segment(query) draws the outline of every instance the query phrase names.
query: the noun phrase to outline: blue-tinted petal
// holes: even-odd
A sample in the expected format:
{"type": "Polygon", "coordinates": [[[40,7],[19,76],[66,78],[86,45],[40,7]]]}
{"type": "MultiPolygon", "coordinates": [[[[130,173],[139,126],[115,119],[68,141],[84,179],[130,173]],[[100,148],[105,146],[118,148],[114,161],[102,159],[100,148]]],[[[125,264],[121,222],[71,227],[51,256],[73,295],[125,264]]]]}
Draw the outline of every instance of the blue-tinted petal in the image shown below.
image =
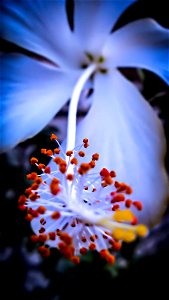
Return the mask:
{"type": "Polygon", "coordinates": [[[75,34],[81,46],[85,51],[90,52],[94,54],[99,54],[100,50],[100,47],[102,47],[105,40],[119,17],[129,5],[137,0],[128,0],[124,1],[110,0],[111,1],[99,0],[92,1],[76,0],[75,3],[75,9],[74,20],[75,34]]]}
{"type": "Polygon", "coordinates": [[[134,85],[122,76],[117,70],[106,75],[97,74],[95,79],[94,102],[88,114],[79,125],[77,131],[77,144],[81,144],[83,138],[88,136],[90,146],[88,151],[91,155],[87,155],[86,160],[90,161],[92,153],[96,152],[100,153],[100,159],[94,172],[104,167],[117,172],[117,178],[120,182],[124,182],[132,187],[134,192],[132,198],[133,199],[142,201],[144,209],[138,216],[140,221],[151,225],[158,222],[166,207],[166,200],[169,193],[169,184],[164,166],[164,158],[166,147],[164,134],[161,122],[154,111],[141,95],[134,85]]]}
{"type": "Polygon", "coordinates": [[[64,67],[78,67],[81,55],[68,24],[66,12],[65,1],[53,0],[45,1],[37,0],[33,1],[27,0],[22,0],[20,1],[15,0],[11,1],[3,1],[1,4],[0,16],[1,22],[1,37],[22,47],[39,54],[47,58],[64,67]]]}
{"type": "Polygon", "coordinates": [[[155,21],[151,19],[143,19],[131,23],[116,31],[109,37],[103,50],[103,55],[106,55],[106,60],[107,66],[112,67],[118,66],[119,67],[137,67],[147,69],[155,73],[164,79],[169,84],[169,29],[164,28],[155,21]]]}
{"type": "Polygon", "coordinates": [[[2,152],[9,148],[13,147],[20,142],[37,134],[52,118],[56,114],[69,98],[71,95],[72,89],[79,74],[71,72],[72,73],[65,73],[59,69],[50,66],[23,55],[11,54],[13,55],[4,55],[2,60],[1,85],[1,99],[0,122],[0,129],[1,137],[0,148],[2,152]]]}

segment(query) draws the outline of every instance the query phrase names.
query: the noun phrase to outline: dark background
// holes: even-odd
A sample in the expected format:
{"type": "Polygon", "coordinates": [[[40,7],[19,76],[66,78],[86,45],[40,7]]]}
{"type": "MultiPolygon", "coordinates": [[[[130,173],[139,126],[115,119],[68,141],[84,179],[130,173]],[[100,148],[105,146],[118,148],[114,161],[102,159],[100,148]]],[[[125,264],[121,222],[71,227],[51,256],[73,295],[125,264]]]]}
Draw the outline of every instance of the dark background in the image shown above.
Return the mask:
{"type": "MultiPolygon", "coordinates": [[[[109,296],[109,300],[117,296],[133,297],[142,296],[146,296],[149,291],[152,297],[155,293],[159,292],[162,299],[168,290],[168,278],[167,274],[169,267],[169,211],[167,210],[159,226],[151,231],[149,236],[145,240],[137,241],[129,246],[124,245],[123,249],[120,254],[119,264],[112,267],[107,266],[105,262],[100,259],[97,253],[89,254],[78,266],[74,266],[63,259],[57,251],[52,251],[51,257],[45,259],[40,257],[36,250],[36,246],[32,245],[29,239],[31,232],[30,226],[24,218],[24,212],[19,211],[17,205],[17,199],[27,186],[25,175],[30,171],[29,160],[30,156],[35,155],[39,155],[39,149],[48,147],[48,138],[49,134],[54,129],[50,123],[45,129],[32,139],[21,144],[11,151],[0,156],[0,163],[2,176],[1,181],[1,189],[2,195],[1,199],[0,234],[0,277],[1,299],[18,299],[45,300],[70,299],[92,298],[92,296],[101,298],[109,296]],[[1,291],[5,292],[4,296],[1,291]]],[[[144,71],[143,89],[142,93],[148,101],[152,98],[151,105],[159,111],[159,116],[163,123],[167,141],[169,141],[169,112],[167,108],[167,103],[169,94],[167,85],[158,77],[150,72],[144,71]]],[[[145,17],[152,17],[162,25],[169,28],[169,21],[167,13],[167,1],[139,1],[128,9],[120,19],[115,28],[117,28],[132,20],[145,17]]],[[[121,70],[124,74],[132,80],[138,80],[135,70],[131,69],[121,70]]],[[[3,42],[3,46],[2,51],[11,51],[9,52],[22,51],[13,45],[3,42]]],[[[167,151],[166,162],[166,167],[169,171],[169,156],[167,151]]],[[[66,118],[65,110],[59,113],[60,118],[66,118]]],[[[71,11],[72,4],[70,0],[67,8],[71,11]]],[[[62,129],[58,127],[58,132],[62,129]]]]}

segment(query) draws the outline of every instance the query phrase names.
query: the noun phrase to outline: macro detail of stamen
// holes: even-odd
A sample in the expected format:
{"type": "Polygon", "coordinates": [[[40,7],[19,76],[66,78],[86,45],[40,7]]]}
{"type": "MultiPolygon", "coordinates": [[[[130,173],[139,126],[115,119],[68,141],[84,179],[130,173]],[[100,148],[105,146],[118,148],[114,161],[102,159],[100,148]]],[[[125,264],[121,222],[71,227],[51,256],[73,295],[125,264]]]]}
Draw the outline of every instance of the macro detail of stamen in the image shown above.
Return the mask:
{"type": "Polygon", "coordinates": [[[26,175],[31,184],[25,191],[25,195],[20,196],[18,202],[18,207],[22,210],[27,210],[26,220],[30,222],[33,230],[35,234],[31,236],[31,241],[38,243],[38,250],[42,256],[47,257],[50,255],[50,248],[57,248],[65,258],[70,260],[77,265],[80,261],[80,256],[86,255],[88,251],[95,251],[99,252],[101,257],[111,264],[115,263],[116,252],[121,250],[122,242],[132,242],[138,237],[144,237],[148,232],[146,226],[142,224],[138,224],[138,220],[134,213],[143,209],[141,201],[133,200],[128,198],[132,191],[130,186],[122,182],[115,180],[116,174],[114,170],[109,170],[103,167],[100,172],[96,172],[95,168],[99,159],[99,153],[93,153],[88,162],[86,158],[89,145],[88,139],[84,137],[82,144],[73,149],[67,150],[65,154],[57,139],[56,135],[51,134],[50,138],[52,142],[57,144],[54,150],[41,148],[41,153],[51,157],[53,163],[49,166],[46,166],[33,156],[29,162],[37,167],[37,171],[40,170],[41,174],[34,172],[26,175]]]}

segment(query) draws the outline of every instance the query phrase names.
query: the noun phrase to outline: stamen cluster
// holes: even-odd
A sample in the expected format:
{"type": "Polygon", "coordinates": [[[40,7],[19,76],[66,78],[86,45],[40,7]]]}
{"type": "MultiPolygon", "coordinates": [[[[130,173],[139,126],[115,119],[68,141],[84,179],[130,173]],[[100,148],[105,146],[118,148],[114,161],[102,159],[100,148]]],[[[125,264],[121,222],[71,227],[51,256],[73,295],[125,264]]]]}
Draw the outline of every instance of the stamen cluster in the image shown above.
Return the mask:
{"type": "Polygon", "coordinates": [[[41,149],[41,153],[51,157],[53,162],[50,166],[46,166],[33,156],[30,161],[42,172],[39,176],[36,172],[29,173],[26,178],[31,181],[31,186],[25,190],[25,195],[20,196],[18,202],[19,208],[27,211],[26,219],[31,222],[34,233],[31,238],[33,242],[37,242],[39,251],[44,256],[48,256],[52,247],[57,247],[64,257],[75,263],[79,263],[80,259],[80,255],[84,255],[89,251],[98,251],[103,259],[110,263],[114,263],[116,251],[120,250],[122,241],[131,242],[138,236],[144,236],[147,232],[147,228],[143,225],[139,225],[136,217],[130,208],[134,207],[138,210],[142,210],[142,204],[138,201],[134,201],[129,198],[132,193],[131,187],[122,182],[115,180],[116,174],[114,170],[109,171],[105,168],[102,168],[99,173],[93,171],[99,158],[99,154],[95,153],[91,156],[91,160],[88,163],[83,161],[89,146],[88,138],[83,139],[83,144],[75,149],[64,152],[58,141],[56,136],[52,133],[51,140],[56,141],[57,146],[54,150],[48,149],[41,149]]]}

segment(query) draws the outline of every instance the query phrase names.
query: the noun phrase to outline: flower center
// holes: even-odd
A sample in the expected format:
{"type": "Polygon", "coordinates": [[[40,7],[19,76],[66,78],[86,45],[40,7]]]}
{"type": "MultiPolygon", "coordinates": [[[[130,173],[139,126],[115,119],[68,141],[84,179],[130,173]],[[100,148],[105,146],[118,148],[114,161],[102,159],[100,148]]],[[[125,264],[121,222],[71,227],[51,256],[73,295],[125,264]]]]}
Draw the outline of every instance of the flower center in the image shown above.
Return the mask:
{"type": "Polygon", "coordinates": [[[90,65],[93,64],[93,63],[97,65],[97,71],[103,74],[106,74],[108,71],[108,69],[104,67],[105,57],[101,56],[95,57],[92,53],[86,52],[85,53],[86,57],[86,61],[84,63],[83,62],[81,66],[84,70],[85,69],[90,65]]]}

